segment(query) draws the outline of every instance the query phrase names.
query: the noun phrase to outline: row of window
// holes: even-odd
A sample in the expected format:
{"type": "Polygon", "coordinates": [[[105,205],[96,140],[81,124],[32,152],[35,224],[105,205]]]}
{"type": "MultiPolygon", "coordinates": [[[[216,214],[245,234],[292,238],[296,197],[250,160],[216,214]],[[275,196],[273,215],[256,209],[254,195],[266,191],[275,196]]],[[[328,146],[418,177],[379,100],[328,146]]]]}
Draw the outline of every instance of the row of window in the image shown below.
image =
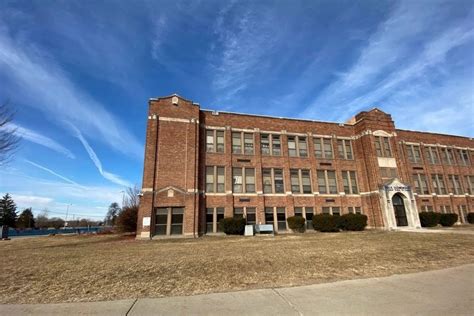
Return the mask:
{"type": "MultiPolygon", "coordinates": [[[[451,193],[458,195],[466,193],[474,194],[474,176],[464,176],[464,185],[462,182],[460,176],[456,175],[447,175],[448,182],[448,186],[446,186],[445,177],[441,174],[431,174],[431,186],[432,192],[441,195],[445,195],[451,193]]],[[[422,173],[417,173],[412,175],[414,186],[414,191],[419,194],[430,194],[429,184],[428,183],[430,178],[422,173]]]]}
{"type": "MultiPolygon", "coordinates": [[[[254,148],[254,133],[238,132],[232,132],[232,153],[236,154],[253,155],[255,151],[254,148]]],[[[277,134],[260,134],[261,140],[261,154],[268,156],[282,156],[281,135],[277,134]]],[[[288,135],[287,139],[288,145],[288,155],[291,157],[308,157],[308,137],[304,136],[300,136],[288,135]]],[[[224,131],[220,130],[206,130],[206,152],[212,152],[223,153],[225,148],[224,143],[224,131]]],[[[315,158],[332,159],[335,157],[331,138],[323,138],[313,137],[315,158]]],[[[350,160],[354,159],[351,140],[341,139],[337,139],[337,158],[350,160]]]]}
{"type": "MultiPolygon", "coordinates": [[[[234,167],[232,170],[232,179],[233,187],[232,189],[234,193],[255,193],[256,189],[255,168],[242,167],[234,167]]],[[[262,168],[263,193],[270,194],[285,193],[283,169],[277,168],[262,168]]],[[[310,169],[290,169],[290,184],[292,193],[309,194],[313,192],[312,188],[311,173],[310,169]]],[[[206,166],[206,192],[211,193],[225,193],[225,167],[215,166],[206,166]]],[[[317,176],[318,190],[320,194],[338,194],[338,183],[336,177],[336,171],[332,170],[317,170],[317,176]]],[[[356,171],[341,171],[344,190],[345,194],[358,194],[359,192],[356,171]]]]}
{"type": "MultiPolygon", "coordinates": [[[[428,146],[424,146],[424,152],[425,160],[430,164],[439,164],[454,165],[456,164],[464,166],[470,165],[469,151],[462,149],[456,149],[445,147],[428,146]]],[[[412,163],[422,163],[422,152],[419,145],[407,144],[405,146],[408,160],[412,163]]]]}
{"type": "MultiPolygon", "coordinates": [[[[264,212],[264,222],[262,219],[258,219],[258,223],[273,224],[276,231],[283,231],[288,229],[286,220],[287,216],[285,207],[265,207],[264,212]]],[[[224,216],[224,207],[218,207],[214,208],[206,208],[206,233],[213,233],[220,232],[221,228],[219,222],[224,216]]],[[[247,225],[252,225],[257,224],[257,216],[255,207],[235,207],[233,216],[246,218],[247,225]]],[[[303,216],[306,220],[307,228],[312,228],[312,221],[315,209],[312,207],[294,207],[294,212],[295,216],[303,216]]],[[[341,215],[341,207],[331,206],[323,206],[320,212],[324,214],[341,215]]],[[[349,206],[347,209],[347,213],[353,213],[362,214],[361,206],[349,206]]]]}
{"type": "MultiPolygon", "coordinates": [[[[457,212],[460,217],[459,220],[463,223],[468,223],[467,218],[468,210],[467,205],[457,205],[457,212]]],[[[449,213],[454,213],[450,205],[440,205],[439,208],[439,212],[444,214],[449,213]]],[[[430,212],[434,211],[434,209],[432,205],[422,205],[420,209],[420,212],[430,212]]]]}

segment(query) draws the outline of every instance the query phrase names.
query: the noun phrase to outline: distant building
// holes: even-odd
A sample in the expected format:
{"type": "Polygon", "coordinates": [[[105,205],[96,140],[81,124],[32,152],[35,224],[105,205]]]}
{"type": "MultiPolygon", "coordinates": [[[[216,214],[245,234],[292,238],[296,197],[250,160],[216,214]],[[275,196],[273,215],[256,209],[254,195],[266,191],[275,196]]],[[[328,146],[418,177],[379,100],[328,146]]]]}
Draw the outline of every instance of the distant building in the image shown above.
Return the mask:
{"type": "Polygon", "coordinates": [[[169,236],[177,235],[190,236],[217,233],[219,219],[240,214],[246,218],[248,223],[271,223],[278,232],[287,232],[286,218],[295,214],[303,216],[310,222],[313,214],[324,213],[334,214],[361,213],[367,214],[369,227],[387,229],[404,226],[416,228],[420,226],[418,212],[429,211],[459,214],[461,224],[465,223],[467,212],[474,210],[474,142],[472,138],[397,129],[390,115],[376,108],[358,114],[346,123],[334,123],[204,110],[197,104],[176,95],[149,100],[149,104],[142,192],[138,220],[138,237],[169,236]]]}

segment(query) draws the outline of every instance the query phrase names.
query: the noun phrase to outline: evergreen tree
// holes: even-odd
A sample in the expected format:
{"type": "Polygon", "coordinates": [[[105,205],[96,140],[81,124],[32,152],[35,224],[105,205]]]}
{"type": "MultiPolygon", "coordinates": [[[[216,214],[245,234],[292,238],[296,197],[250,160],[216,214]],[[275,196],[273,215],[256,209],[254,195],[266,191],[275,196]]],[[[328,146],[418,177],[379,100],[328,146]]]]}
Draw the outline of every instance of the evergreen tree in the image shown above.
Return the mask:
{"type": "Polygon", "coordinates": [[[16,221],[17,219],[16,206],[13,200],[9,194],[8,193],[0,199],[0,225],[6,225],[10,227],[15,227],[16,221]]]}
{"type": "Polygon", "coordinates": [[[33,213],[31,208],[26,208],[28,209],[23,210],[19,216],[17,222],[17,227],[20,228],[34,228],[35,226],[35,221],[33,213]]]}

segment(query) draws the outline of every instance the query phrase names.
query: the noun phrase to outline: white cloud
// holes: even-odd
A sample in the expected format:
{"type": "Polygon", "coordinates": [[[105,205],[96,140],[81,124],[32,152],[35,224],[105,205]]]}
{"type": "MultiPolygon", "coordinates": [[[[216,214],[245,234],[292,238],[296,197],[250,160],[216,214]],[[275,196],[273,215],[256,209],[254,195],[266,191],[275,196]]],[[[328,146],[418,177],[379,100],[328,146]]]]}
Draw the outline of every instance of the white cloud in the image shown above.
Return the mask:
{"type": "Polygon", "coordinates": [[[52,139],[37,132],[27,128],[14,124],[10,124],[12,129],[16,129],[18,135],[24,139],[29,141],[51,149],[68,157],[68,158],[75,159],[75,155],[71,151],[52,139]]]}
{"type": "Polygon", "coordinates": [[[116,150],[135,158],[141,157],[143,146],[126,128],[120,121],[105,109],[103,105],[84,92],[71,81],[68,76],[55,61],[29,42],[20,38],[14,39],[8,35],[8,29],[0,24],[0,69],[4,72],[15,87],[22,92],[22,97],[26,100],[25,104],[44,112],[47,118],[68,129],[70,123],[80,127],[82,132],[89,136],[102,142],[116,150]]]}
{"type": "Polygon", "coordinates": [[[59,174],[52,170],[48,168],[33,162],[29,160],[25,159],[24,161],[36,167],[53,175],[71,184],[81,187],[79,184],[68,178],[59,174]]]}
{"type": "Polygon", "coordinates": [[[122,186],[130,187],[132,186],[128,181],[124,180],[117,175],[104,170],[102,164],[100,160],[95,152],[81,133],[75,126],[71,126],[75,130],[76,136],[80,141],[86,150],[89,155],[90,159],[91,159],[101,175],[106,179],[112,182],[122,186]]]}

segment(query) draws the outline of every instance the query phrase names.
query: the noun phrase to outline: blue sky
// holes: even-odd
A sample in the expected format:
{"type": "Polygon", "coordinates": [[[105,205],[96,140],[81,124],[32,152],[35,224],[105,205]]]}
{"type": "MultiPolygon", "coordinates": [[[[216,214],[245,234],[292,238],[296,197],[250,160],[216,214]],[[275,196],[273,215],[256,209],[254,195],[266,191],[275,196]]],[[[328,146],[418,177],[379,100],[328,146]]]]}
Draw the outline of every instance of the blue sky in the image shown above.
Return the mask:
{"type": "Polygon", "coordinates": [[[82,217],[103,216],[112,201],[121,201],[122,187],[141,183],[147,103],[148,98],[176,93],[201,104],[203,108],[333,121],[344,121],[360,111],[376,106],[392,114],[399,128],[474,136],[474,6],[472,1],[126,1],[4,1],[0,1],[0,101],[8,100],[17,112],[15,124],[24,139],[14,161],[0,170],[0,193],[10,192],[20,208],[31,206],[36,213],[45,208],[59,217],[71,203],[70,212],[82,217]]]}

